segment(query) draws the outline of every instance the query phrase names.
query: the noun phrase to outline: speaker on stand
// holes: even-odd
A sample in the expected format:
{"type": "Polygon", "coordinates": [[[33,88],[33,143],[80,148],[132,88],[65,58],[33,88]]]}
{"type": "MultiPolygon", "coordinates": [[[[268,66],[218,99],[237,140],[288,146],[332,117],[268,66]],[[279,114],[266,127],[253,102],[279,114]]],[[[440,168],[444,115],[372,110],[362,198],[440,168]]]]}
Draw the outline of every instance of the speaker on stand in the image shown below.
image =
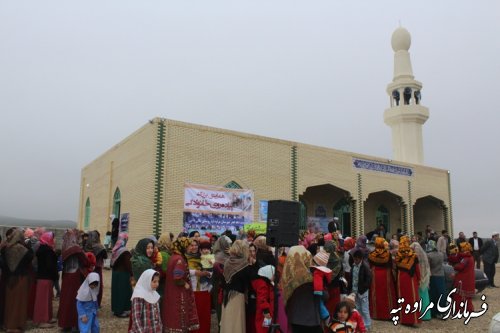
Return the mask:
{"type": "MultiPolygon", "coordinates": [[[[266,244],[275,248],[275,262],[279,263],[278,252],[279,247],[290,247],[298,244],[299,234],[300,208],[300,203],[295,201],[276,200],[268,201],[268,211],[266,235],[266,244]]],[[[280,326],[277,322],[278,316],[278,302],[279,294],[277,284],[276,282],[274,285],[274,315],[268,332],[273,333],[278,332],[282,332],[280,326]]],[[[278,270],[275,268],[275,281],[278,281],[278,270]]]]}

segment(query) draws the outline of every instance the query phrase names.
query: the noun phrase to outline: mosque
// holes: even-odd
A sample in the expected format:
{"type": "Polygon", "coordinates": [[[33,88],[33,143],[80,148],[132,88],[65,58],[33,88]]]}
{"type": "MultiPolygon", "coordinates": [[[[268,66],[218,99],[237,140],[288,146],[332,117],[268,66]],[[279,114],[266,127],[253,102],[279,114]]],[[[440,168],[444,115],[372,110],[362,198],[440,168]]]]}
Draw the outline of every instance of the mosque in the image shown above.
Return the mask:
{"type": "MultiPolygon", "coordinates": [[[[428,109],[421,104],[422,83],[414,79],[409,50],[412,38],[407,30],[401,27],[394,31],[391,42],[394,53],[394,77],[387,87],[390,104],[384,113],[384,121],[392,130],[393,160],[244,133],[159,118],[153,119],[90,163],[82,169],[78,226],[85,230],[98,229],[102,234],[111,229],[109,215],[123,216],[126,212],[127,227],[132,244],[144,236],[166,232],[179,233],[183,228],[184,188],[186,183],[214,185],[222,187],[252,190],[254,202],[279,199],[301,201],[303,221],[312,218],[330,219],[337,216],[343,235],[359,236],[375,229],[378,224],[384,224],[390,235],[400,228],[409,235],[424,230],[427,224],[437,231],[446,229],[452,234],[452,209],[449,171],[424,165],[422,127],[430,115],[428,109]]],[[[254,204],[252,213],[258,221],[259,209],[254,204]]]]}

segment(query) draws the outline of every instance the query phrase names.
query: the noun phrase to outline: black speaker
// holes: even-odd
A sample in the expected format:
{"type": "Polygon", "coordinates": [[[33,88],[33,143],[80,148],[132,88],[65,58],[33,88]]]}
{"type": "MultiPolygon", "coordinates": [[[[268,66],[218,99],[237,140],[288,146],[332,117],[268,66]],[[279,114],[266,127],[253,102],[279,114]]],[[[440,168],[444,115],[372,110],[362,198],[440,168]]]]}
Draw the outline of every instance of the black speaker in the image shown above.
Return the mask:
{"type": "Polygon", "coordinates": [[[300,203],[295,201],[276,200],[272,200],[268,202],[268,214],[267,219],[266,240],[267,246],[279,247],[283,246],[288,247],[298,245],[299,235],[300,203]]]}

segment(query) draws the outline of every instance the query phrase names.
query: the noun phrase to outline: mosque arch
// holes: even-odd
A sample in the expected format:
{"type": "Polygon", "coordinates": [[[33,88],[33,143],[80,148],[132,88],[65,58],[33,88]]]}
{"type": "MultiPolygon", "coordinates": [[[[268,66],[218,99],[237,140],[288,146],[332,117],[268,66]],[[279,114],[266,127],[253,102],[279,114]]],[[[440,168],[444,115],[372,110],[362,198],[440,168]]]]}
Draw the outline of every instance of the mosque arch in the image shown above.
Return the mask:
{"type": "Polygon", "coordinates": [[[235,181],[231,181],[229,182],[225,185],[224,186],[225,188],[234,189],[242,189],[242,187],[235,181]]]}
{"type": "Polygon", "coordinates": [[[436,232],[440,234],[442,230],[447,228],[448,223],[448,209],[443,200],[440,199],[431,195],[418,198],[413,206],[414,220],[414,227],[415,233],[420,231],[424,233],[427,225],[429,225],[436,232]]]}
{"type": "Polygon", "coordinates": [[[118,218],[120,218],[121,206],[121,193],[119,187],[117,187],[114,194],[113,199],[113,214],[118,218]]]}
{"type": "Polygon", "coordinates": [[[89,230],[90,226],[90,221],[91,209],[90,198],[88,197],[86,201],[85,207],[84,220],[84,226],[83,226],[85,231],[89,230]]]}
{"type": "Polygon", "coordinates": [[[387,233],[385,237],[390,238],[390,234],[395,234],[398,228],[404,229],[405,217],[406,213],[405,212],[406,206],[401,197],[387,190],[382,190],[384,191],[373,192],[369,194],[364,204],[364,228],[365,234],[375,230],[379,224],[384,224],[387,233]]]}
{"type": "Polygon", "coordinates": [[[352,230],[355,230],[352,226],[355,221],[352,207],[355,201],[352,198],[350,192],[334,185],[328,183],[326,184],[318,185],[307,187],[305,191],[299,196],[299,200],[304,207],[305,215],[305,219],[307,222],[307,227],[310,228],[314,225],[315,227],[326,231],[328,223],[334,217],[338,217],[342,235],[351,235],[352,230]]]}

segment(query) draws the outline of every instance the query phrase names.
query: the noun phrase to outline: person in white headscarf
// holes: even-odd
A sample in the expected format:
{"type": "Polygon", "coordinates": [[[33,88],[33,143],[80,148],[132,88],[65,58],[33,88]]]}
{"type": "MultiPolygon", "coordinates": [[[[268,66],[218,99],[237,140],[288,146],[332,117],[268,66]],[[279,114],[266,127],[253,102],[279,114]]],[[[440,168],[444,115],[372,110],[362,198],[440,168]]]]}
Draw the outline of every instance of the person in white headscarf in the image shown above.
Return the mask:
{"type": "Polygon", "coordinates": [[[163,329],[160,312],[159,303],[160,296],[156,291],[159,285],[160,276],[158,272],[152,269],[148,269],[142,273],[136,285],[131,298],[132,302],[132,310],[131,314],[132,326],[128,333],[139,333],[144,332],[161,333],[163,329]]]}
{"type": "Polygon", "coordinates": [[[257,333],[267,333],[274,314],[274,288],[273,290],[274,281],[275,267],[271,265],[266,265],[258,270],[258,277],[251,281],[252,287],[254,288],[256,295],[255,331],[257,333]]]}
{"type": "Polygon", "coordinates": [[[100,279],[98,274],[92,271],[86,278],[80,287],[76,296],[78,316],[78,324],[80,333],[100,333],[100,328],[97,315],[98,309],[98,299],[100,279]]]}

